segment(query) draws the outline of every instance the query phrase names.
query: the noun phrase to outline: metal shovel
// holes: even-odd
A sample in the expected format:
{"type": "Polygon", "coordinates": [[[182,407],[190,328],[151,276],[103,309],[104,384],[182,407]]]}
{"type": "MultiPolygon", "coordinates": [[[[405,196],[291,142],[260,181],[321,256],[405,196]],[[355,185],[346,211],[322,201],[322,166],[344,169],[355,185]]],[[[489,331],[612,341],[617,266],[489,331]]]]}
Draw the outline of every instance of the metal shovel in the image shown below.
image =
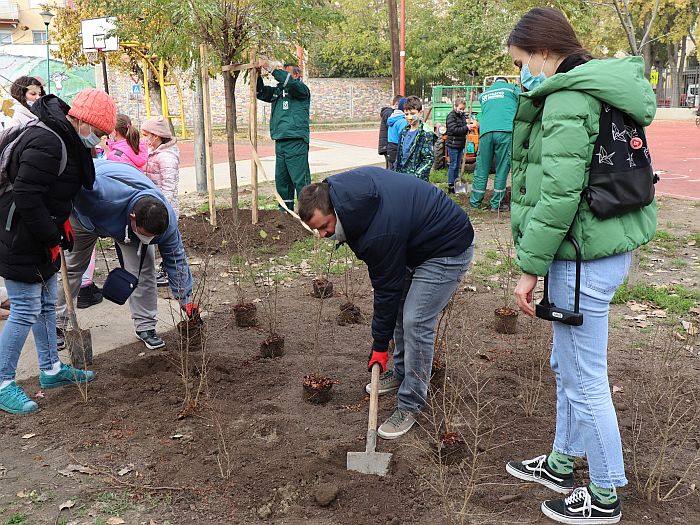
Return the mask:
{"type": "Polygon", "coordinates": [[[463,154],[461,161],[460,169],[459,174],[455,183],[455,193],[461,193],[468,194],[468,186],[469,186],[467,182],[463,182],[463,176],[466,164],[466,160],[463,154]]]}
{"type": "Polygon", "coordinates": [[[65,344],[71,359],[72,366],[76,368],[83,369],[87,366],[92,364],[93,360],[93,353],[90,329],[82,330],[79,329],[72,296],[70,289],[65,257],[63,249],[60,249],[61,265],[61,273],[66,305],[68,310],[71,327],[64,332],[65,344]]]}
{"type": "Polygon", "coordinates": [[[371,390],[370,394],[369,415],[366,445],[366,452],[347,452],[347,469],[367,474],[372,474],[383,476],[388,475],[392,454],[390,453],[376,453],[378,408],[378,400],[380,365],[376,362],[372,368],[371,390]]]}

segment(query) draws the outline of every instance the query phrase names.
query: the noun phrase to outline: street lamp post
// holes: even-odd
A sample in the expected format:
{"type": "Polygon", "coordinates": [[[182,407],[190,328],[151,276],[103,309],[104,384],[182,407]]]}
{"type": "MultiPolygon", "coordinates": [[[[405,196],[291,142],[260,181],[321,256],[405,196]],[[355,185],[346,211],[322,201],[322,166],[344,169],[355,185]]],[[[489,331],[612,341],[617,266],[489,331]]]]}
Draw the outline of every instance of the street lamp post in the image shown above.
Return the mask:
{"type": "Polygon", "coordinates": [[[49,26],[54,15],[54,14],[47,10],[41,12],[40,15],[45,25],[46,31],[46,47],[47,69],[46,89],[47,93],[51,93],[50,82],[50,59],[49,36],[49,26]]]}

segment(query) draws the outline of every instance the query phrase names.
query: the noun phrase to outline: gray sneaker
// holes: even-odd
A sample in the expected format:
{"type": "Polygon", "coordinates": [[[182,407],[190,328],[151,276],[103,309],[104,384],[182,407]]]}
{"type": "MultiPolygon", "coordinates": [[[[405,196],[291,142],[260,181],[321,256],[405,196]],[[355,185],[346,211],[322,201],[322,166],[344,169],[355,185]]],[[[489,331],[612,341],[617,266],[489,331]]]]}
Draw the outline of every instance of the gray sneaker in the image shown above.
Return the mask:
{"type": "MultiPolygon", "coordinates": [[[[392,370],[388,370],[381,374],[379,378],[379,396],[399,389],[402,381],[395,377],[392,370]]],[[[371,383],[368,383],[365,389],[368,394],[371,392],[371,383]]]]}
{"type": "Polygon", "coordinates": [[[395,439],[400,437],[409,431],[416,422],[414,415],[410,412],[396,408],[394,412],[378,429],[378,434],[381,438],[388,439],[395,439]]]}

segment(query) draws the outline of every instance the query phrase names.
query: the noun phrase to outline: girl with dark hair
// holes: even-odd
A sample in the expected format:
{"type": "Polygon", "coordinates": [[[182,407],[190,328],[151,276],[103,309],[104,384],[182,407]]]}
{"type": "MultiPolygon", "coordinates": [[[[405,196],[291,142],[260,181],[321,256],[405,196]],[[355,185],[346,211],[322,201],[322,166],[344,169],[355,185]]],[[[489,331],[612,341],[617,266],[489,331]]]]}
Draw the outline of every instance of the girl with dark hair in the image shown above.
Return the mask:
{"type": "MultiPolygon", "coordinates": [[[[615,159],[606,151],[593,151],[599,135],[612,133],[610,129],[599,129],[601,113],[615,107],[642,127],[651,124],[656,108],[653,91],[644,76],[644,61],[639,57],[593,61],[562,12],[549,8],[536,8],[525,14],[508,37],[509,52],[520,73],[523,88],[514,122],[512,174],[512,229],[517,255],[516,261],[523,273],[514,292],[520,310],[533,317],[532,297],[539,276],[549,275],[549,302],[573,311],[576,276],[575,250],[571,237],[580,247],[583,258],[580,287],[581,327],[554,321],[551,365],[557,384],[556,427],[552,451],[531,460],[509,462],[505,470],[519,479],[540,483],[569,497],[543,502],[542,513],[561,523],[602,524],[617,523],[621,518],[621,506],[615,489],[626,484],[621,440],[607,375],[608,316],[610,300],[627,275],[632,251],[653,238],[656,224],[656,202],[621,215],[603,220],[594,215],[582,194],[588,183],[592,163],[628,162],[627,158],[615,159]],[[585,456],[588,460],[590,485],[574,489],[574,459],[585,456]]],[[[639,148],[640,139],[614,130],[612,140],[628,141],[633,149],[639,148]]],[[[635,153],[648,159],[648,149],[635,153]]]]}
{"type": "Polygon", "coordinates": [[[40,81],[34,77],[26,76],[22,76],[13,81],[10,89],[10,93],[15,102],[12,107],[13,113],[10,120],[10,126],[25,124],[38,118],[30,110],[31,106],[41,97],[45,95],[43,87],[40,81]]]}
{"type": "Polygon", "coordinates": [[[130,164],[143,172],[146,163],[148,159],[148,146],[145,141],[141,141],[139,131],[132,123],[131,119],[126,114],[118,114],[115,129],[113,136],[107,143],[109,151],[106,158],[111,161],[124,162],[130,164]]]}

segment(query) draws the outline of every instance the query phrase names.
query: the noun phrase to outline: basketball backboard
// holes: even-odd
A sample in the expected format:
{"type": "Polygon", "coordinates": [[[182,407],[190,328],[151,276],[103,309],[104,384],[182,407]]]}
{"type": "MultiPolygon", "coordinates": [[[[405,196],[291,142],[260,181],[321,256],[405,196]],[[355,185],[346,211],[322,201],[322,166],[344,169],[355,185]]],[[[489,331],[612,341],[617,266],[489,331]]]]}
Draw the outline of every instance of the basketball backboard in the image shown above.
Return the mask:
{"type": "Polygon", "coordinates": [[[102,17],[97,18],[81,20],[81,27],[82,47],[84,52],[90,52],[100,50],[104,52],[119,51],[119,42],[118,37],[113,34],[116,29],[116,17],[102,17]]]}

